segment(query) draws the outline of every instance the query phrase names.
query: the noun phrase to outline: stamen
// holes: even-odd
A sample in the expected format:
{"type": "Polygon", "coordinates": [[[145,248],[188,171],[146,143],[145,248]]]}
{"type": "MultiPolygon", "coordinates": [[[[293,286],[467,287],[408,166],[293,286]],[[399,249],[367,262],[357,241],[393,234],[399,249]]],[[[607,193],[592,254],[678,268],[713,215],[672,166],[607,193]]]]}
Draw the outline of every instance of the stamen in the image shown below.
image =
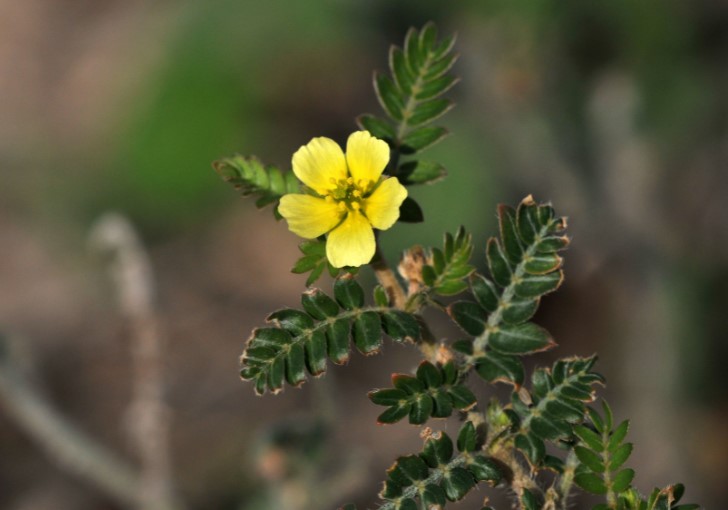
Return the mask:
{"type": "Polygon", "coordinates": [[[361,204],[358,202],[353,202],[352,201],[351,206],[354,211],[359,211],[361,208],[361,204]]]}

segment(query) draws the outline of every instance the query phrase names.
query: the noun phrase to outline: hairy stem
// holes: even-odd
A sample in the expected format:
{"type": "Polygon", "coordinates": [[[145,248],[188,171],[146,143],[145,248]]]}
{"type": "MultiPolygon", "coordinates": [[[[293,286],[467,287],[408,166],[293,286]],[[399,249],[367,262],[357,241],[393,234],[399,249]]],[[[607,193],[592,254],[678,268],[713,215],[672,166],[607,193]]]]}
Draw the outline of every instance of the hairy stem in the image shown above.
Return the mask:
{"type": "Polygon", "coordinates": [[[378,281],[386,291],[394,307],[400,310],[404,310],[406,302],[406,297],[403,289],[392,270],[387,263],[383,256],[378,246],[371,262],[371,266],[378,281]]]}
{"type": "Polygon", "coordinates": [[[564,469],[559,484],[559,490],[561,494],[560,503],[561,501],[560,510],[568,510],[569,506],[569,497],[571,489],[573,486],[573,481],[576,467],[578,466],[578,460],[572,448],[569,452],[565,461],[564,469]]]}

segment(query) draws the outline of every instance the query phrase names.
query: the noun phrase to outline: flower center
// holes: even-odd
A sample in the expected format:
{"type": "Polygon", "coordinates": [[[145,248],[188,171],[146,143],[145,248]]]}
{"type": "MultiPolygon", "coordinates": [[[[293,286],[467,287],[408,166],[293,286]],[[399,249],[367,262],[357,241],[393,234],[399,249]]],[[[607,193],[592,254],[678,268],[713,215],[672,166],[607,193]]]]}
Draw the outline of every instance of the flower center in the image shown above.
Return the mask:
{"type": "Polygon", "coordinates": [[[336,202],[340,211],[350,210],[357,211],[361,209],[361,199],[370,192],[373,182],[361,179],[355,182],[352,176],[347,178],[337,180],[332,178],[330,182],[335,186],[326,197],[326,200],[336,202]]]}

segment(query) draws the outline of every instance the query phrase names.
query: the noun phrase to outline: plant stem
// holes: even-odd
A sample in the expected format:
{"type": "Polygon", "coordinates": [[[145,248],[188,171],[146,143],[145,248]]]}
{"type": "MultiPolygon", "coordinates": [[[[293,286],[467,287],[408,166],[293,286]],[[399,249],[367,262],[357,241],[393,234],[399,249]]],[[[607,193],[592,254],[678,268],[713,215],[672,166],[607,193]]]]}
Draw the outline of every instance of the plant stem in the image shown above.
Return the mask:
{"type": "Polygon", "coordinates": [[[403,289],[392,270],[387,263],[382,254],[378,245],[374,257],[371,262],[371,266],[378,281],[386,291],[393,306],[400,310],[404,310],[406,302],[406,297],[403,289]]]}

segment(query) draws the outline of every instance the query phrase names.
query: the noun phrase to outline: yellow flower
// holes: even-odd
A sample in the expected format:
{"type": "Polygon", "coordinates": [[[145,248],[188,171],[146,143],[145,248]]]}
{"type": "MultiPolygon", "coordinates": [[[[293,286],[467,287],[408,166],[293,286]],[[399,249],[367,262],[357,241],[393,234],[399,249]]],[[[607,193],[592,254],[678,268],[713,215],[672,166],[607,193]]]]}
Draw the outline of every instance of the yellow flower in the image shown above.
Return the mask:
{"type": "Polygon", "coordinates": [[[337,143],[326,137],[314,138],[294,154],[292,160],[293,173],[311,190],[311,194],[289,194],[282,197],[278,210],[287,221],[290,230],[301,237],[312,239],[327,233],[326,256],[334,267],[360,266],[369,262],[374,255],[376,246],[373,228],[384,230],[390,228],[399,217],[399,208],[407,195],[407,191],[395,177],[383,178],[382,173],[389,160],[389,148],[387,143],[372,136],[366,131],[358,131],[349,136],[345,154],[337,143]]]}

